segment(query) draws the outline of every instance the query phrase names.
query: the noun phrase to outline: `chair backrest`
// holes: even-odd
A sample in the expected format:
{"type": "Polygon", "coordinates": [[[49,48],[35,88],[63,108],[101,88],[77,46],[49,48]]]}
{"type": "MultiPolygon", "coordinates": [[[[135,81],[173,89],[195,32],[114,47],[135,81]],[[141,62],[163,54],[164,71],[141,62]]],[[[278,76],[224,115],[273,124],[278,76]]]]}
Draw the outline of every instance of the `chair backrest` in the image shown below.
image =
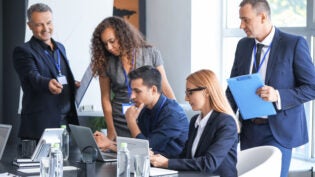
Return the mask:
{"type": "Polygon", "coordinates": [[[267,177],[265,176],[272,177],[278,177],[280,176],[281,168],[281,160],[282,156],[281,151],[277,148],[273,146],[260,146],[240,151],[238,153],[238,161],[237,165],[238,175],[240,177],[267,177]]]}

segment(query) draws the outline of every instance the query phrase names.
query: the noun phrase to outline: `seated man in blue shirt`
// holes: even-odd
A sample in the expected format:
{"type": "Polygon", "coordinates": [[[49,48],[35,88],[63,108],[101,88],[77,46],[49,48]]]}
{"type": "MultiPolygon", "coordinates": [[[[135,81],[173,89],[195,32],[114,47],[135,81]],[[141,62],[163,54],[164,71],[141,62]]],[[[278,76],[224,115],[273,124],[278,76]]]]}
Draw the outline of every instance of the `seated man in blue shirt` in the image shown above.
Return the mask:
{"type": "MultiPolygon", "coordinates": [[[[149,66],[144,66],[130,72],[129,74],[131,90],[131,98],[134,103],[126,112],[125,115],[132,137],[136,138],[149,140],[150,147],[154,153],[164,154],[167,157],[177,157],[181,152],[187,139],[188,133],[188,120],[185,113],[179,104],[175,100],[169,99],[161,92],[161,74],[156,68],[149,66]]],[[[99,147],[106,150],[105,144],[109,145],[112,143],[105,143],[109,141],[106,137],[102,136],[97,131],[95,138],[99,147]]]]}

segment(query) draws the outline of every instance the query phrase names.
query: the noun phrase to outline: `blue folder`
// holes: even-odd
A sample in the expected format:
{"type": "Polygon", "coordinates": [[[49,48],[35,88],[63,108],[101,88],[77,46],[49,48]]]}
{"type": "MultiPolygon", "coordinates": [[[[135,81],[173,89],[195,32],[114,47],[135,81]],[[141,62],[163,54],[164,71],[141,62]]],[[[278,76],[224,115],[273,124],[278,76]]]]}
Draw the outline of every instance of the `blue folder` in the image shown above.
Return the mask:
{"type": "Polygon", "coordinates": [[[260,75],[258,73],[254,73],[256,74],[244,75],[228,79],[227,81],[230,90],[239,109],[240,114],[241,114],[244,120],[248,119],[265,116],[277,114],[274,107],[272,103],[270,102],[265,101],[256,94],[256,90],[264,85],[260,75]]]}

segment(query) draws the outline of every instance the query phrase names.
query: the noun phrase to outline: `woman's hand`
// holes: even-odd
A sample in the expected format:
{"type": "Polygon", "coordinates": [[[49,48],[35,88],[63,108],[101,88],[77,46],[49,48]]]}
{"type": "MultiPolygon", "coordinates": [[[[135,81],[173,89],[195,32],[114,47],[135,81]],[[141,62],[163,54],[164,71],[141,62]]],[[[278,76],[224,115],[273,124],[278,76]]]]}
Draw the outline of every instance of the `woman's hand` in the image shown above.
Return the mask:
{"type": "Polygon", "coordinates": [[[157,155],[150,155],[150,163],[155,167],[169,168],[168,167],[168,159],[165,157],[159,154],[155,154],[157,155]]]}

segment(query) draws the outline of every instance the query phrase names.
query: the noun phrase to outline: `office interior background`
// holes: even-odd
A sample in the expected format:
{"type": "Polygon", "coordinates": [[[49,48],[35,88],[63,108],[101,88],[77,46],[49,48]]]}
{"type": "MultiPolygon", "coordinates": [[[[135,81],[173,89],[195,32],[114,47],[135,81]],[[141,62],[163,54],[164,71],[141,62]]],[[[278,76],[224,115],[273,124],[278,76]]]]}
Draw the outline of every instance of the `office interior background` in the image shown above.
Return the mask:
{"type": "MultiPolygon", "coordinates": [[[[240,0],[220,0],[215,1],[203,0],[194,1],[190,0],[157,0],[153,1],[137,0],[129,0],[144,6],[145,24],[145,35],[147,40],[161,51],[164,61],[164,66],[170,83],[175,93],[177,99],[181,104],[185,105],[184,97],[185,81],[186,76],[192,72],[205,68],[213,70],[219,77],[224,89],[227,87],[226,80],[229,76],[234,57],[234,53],[238,40],[246,35],[239,27],[240,23],[238,12],[240,0]]],[[[94,0],[90,1],[78,0],[57,1],[47,0],[0,0],[0,7],[0,123],[13,124],[13,131],[11,137],[16,136],[19,123],[18,111],[21,91],[19,81],[12,64],[12,52],[15,46],[21,44],[29,39],[30,32],[26,25],[26,7],[35,2],[43,2],[49,4],[54,12],[55,32],[54,38],[61,42],[65,45],[72,69],[77,80],[80,80],[90,60],[90,39],[95,26],[104,18],[112,14],[112,8],[113,0],[94,0]]],[[[272,11],[272,20],[275,26],[287,32],[303,36],[307,39],[311,53],[314,59],[315,19],[314,0],[269,0],[272,11]]],[[[313,101],[305,104],[308,122],[309,136],[309,143],[301,147],[294,149],[294,157],[311,161],[315,160],[314,130],[315,125],[314,106],[313,101]]],[[[81,112],[80,115],[93,114],[101,114],[100,97],[98,82],[96,77],[92,82],[82,102],[81,107],[89,108],[89,112],[81,112]]]]}

